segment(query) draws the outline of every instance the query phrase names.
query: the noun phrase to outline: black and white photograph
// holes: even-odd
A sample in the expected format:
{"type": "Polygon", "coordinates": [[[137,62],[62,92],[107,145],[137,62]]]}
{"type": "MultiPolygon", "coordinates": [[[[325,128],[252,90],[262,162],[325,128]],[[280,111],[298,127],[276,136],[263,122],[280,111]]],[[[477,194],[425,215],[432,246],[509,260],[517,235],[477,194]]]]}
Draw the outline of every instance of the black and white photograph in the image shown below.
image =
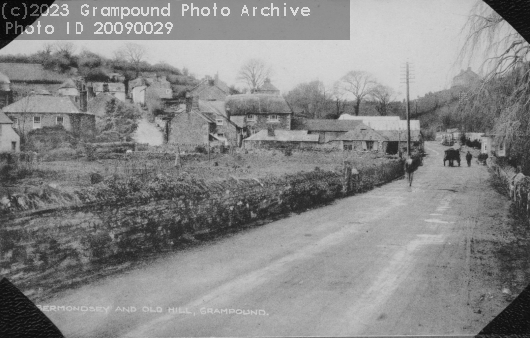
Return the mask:
{"type": "Polygon", "coordinates": [[[505,1],[459,0],[133,0],[63,0],[55,1],[4,1],[0,3],[0,264],[0,337],[259,337],[474,336],[530,334],[530,187],[530,32],[529,28],[513,18],[528,13],[505,1]]]}

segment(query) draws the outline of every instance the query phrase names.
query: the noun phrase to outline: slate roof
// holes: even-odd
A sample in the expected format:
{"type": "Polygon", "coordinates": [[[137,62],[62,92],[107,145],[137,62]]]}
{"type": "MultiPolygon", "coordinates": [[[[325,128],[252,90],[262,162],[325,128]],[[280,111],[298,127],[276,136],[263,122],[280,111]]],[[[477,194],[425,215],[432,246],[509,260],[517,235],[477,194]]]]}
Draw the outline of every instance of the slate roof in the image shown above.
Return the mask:
{"type": "Polygon", "coordinates": [[[0,112],[0,124],[13,124],[13,121],[6,115],[1,110],[0,112]]]}
{"type": "Polygon", "coordinates": [[[368,141],[372,140],[377,141],[387,141],[388,139],[379,133],[369,128],[367,129],[363,129],[357,128],[359,129],[349,131],[346,133],[337,137],[335,140],[338,141],[368,141]]]}
{"type": "Polygon", "coordinates": [[[193,96],[199,96],[203,99],[208,100],[224,100],[226,96],[230,94],[230,90],[227,84],[220,80],[210,79],[203,79],[201,82],[190,90],[190,94],[193,96]],[[212,88],[216,88],[222,92],[222,94],[217,91],[217,92],[212,88]]]}
{"type": "Polygon", "coordinates": [[[74,104],[69,97],[61,96],[33,95],[25,97],[18,101],[3,108],[2,111],[6,113],[62,113],[75,114],[82,113],[74,104]]]}
{"type": "Polygon", "coordinates": [[[289,142],[313,142],[318,143],[319,139],[319,134],[308,134],[308,132],[304,130],[274,130],[274,136],[268,136],[268,130],[262,130],[257,133],[252,135],[243,141],[266,141],[289,142]]]}
{"type": "Polygon", "coordinates": [[[77,89],[77,87],[74,81],[70,78],[63,82],[59,88],[72,88],[77,89]]]}
{"type": "Polygon", "coordinates": [[[67,76],[45,69],[41,64],[23,63],[0,63],[0,72],[8,76],[12,83],[13,82],[45,83],[63,83],[67,78],[67,76]]]}
{"type": "MultiPolygon", "coordinates": [[[[406,141],[407,139],[407,133],[406,129],[401,131],[395,130],[377,130],[377,134],[378,133],[382,135],[389,141],[396,142],[401,140],[402,141],[406,141]]],[[[420,141],[421,137],[421,132],[418,130],[411,130],[411,140],[414,141],[420,141]]]]}
{"type": "Polygon", "coordinates": [[[320,119],[298,119],[293,121],[293,129],[298,130],[318,131],[327,132],[345,132],[353,130],[363,123],[362,121],[356,120],[342,120],[320,119]]]}
{"type": "Polygon", "coordinates": [[[232,116],[254,114],[252,115],[271,114],[292,114],[292,111],[283,97],[278,95],[264,94],[239,94],[237,95],[231,95],[226,97],[226,108],[232,116]]]}
{"type": "Polygon", "coordinates": [[[400,120],[400,117],[398,116],[357,116],[349,114],[342,114],[339,118],[339,120],[367,120],[365,121],[371,120],[375,121],[390,120],[400,120]]]}

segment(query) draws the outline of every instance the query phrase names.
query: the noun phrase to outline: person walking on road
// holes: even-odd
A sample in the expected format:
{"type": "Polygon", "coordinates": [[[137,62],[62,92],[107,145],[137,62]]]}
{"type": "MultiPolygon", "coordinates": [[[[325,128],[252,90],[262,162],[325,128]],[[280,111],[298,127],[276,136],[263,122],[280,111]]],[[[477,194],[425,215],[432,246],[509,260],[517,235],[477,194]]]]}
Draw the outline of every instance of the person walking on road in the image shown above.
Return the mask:
{"type": "Polygon", "coordinates": [[[469,168],[471,165],[472,155],[469,150],[466,155],[466,160],[469,168]]]}

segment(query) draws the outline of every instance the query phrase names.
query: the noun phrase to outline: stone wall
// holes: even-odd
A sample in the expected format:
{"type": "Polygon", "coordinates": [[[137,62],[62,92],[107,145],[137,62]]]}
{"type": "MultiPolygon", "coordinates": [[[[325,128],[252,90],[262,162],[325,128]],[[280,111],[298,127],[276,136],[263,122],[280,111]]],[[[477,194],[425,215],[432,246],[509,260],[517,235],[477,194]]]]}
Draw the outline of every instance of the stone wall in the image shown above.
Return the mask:
{"type": "Polygon", "coordinates": [[[118,262],[131,261],[147,253],[158,252],[174,249],[187,236],[215,232],[244,225],[256,220],[302,210],[331,201],[337,198],[368,190],[375,186],[404,175],[401,161],[392,161],[379,167],[359,172],[347,165],[343,173],[318,171],[264,180],[252,179],[239,180],[233,179],[217,183],[205,183],[201,181],[186,181],[160,177],[143,186],[133,180],[107,182],[74,194],[62,195],[49,189],[35,192],[28,196],[19,195],[2,202],[5,207],[0,215],[0,275],[6,277],[29,294],[34,290],[47,285],[58,285],[73,280],[80,274],[98,265],[111,266],[118,262]]]}

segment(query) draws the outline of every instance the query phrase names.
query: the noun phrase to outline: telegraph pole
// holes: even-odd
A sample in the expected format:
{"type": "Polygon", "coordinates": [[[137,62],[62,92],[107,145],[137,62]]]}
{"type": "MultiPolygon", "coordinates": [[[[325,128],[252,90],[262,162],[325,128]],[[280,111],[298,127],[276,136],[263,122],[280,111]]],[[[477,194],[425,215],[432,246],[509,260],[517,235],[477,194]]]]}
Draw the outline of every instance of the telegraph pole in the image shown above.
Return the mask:
{"type": "Polygon", "coordinates": [[[410,122],[410,105],[409,90],[411,79],[415,78],[411,75],[411,64],[407,61],[405,64],[405,79],[404,79],[406,86],[406,106],[407,128],[407,155],[410,156],[411,154],[411,149],[410,145],[411,143],[410,122]]]}

